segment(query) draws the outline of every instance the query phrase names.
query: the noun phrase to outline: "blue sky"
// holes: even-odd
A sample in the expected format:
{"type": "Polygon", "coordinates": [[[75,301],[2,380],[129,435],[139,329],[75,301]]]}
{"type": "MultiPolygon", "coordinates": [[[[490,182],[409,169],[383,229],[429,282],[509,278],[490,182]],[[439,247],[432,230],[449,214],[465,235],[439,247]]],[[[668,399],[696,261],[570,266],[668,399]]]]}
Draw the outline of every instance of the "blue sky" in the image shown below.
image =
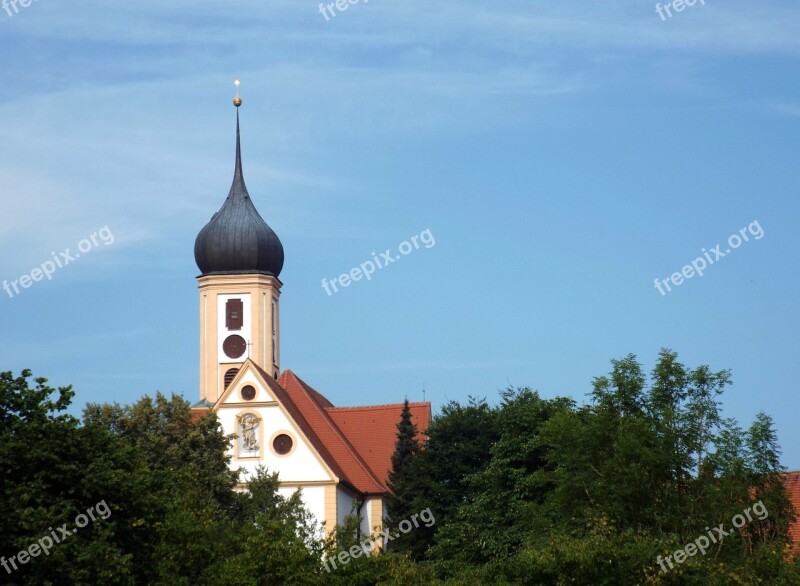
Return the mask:
{"type": "Polygon", "coordinates": [[[0,369],[30,368],[56,385],[74,384],[76,413],[86,402],[130,402],[159,390],[198,399],[198,323],[193,238],[225,199],[232,178],[234,147],[233,79],[241,78],[244,171],[250,195],[287,250],[282,301],[282,368],[290,368],[338,405],[421,400],[423,384],[434,407],[475,394],[497,401],[497,391],[511,384],[585,401],[593,378],[608,372],[609,360],[634,352],[649,371],[661,346],[675,349],[687,364],[732,369],[734,383],[723,399],[725,413],[747,426],[759,409],[775,417],[788,468],[800,469],[800,404],[793,373],[798,363],[798,185],[800,6],[788,1],[707,0],[662,22],[652,1],[484,2],[370,0],[325,21],[316,2],[301,0],[136,3],[39,0],[11,17],[0,10],[0,138],[5,146],[0,163],[0,280],[13,281],[107,225],[114,235],[114,244],[99,246],[12,298],[0,290],[0,369]],[[321,284],[428,228],[437,242],[328,297],[321,284]],[[756,220],[765,232],[662,297],[653,285],[756,220]]]}

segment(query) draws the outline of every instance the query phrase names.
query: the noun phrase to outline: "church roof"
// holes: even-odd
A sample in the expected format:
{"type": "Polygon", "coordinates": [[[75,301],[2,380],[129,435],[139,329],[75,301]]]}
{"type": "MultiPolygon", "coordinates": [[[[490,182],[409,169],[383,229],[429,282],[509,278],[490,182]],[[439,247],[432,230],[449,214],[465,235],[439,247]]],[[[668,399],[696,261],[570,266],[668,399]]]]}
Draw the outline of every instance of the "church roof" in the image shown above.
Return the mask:
{"type": "MultiPolygon", "coordinates": [[[[387,492],[388,473],[396,440],[396,425],[400,420],[403,404],[367,407],[335,408],[332,403],[289,370],[283,372],[277,381],[261,368],[252,363],[276,397],[289,413],[327,465],[340,480],[361,494],[382,494],[387,492]]],[[[430,419],[430,403],[411,403],[412,416],[421,433],[426,432],[430,419]]]]}
{"type": "MultiPolygon", "coordinates": [[[[323,446],[341,473],[336,475],[363,494],[380,494],[386,492],[385,479],[381,479],[372,471],[358,452],[327,413],[325,407],[317,399],[322,396],[296,376],[291,370],[286,370],[277,381],[286,391],[287,396],[311,429],[313,434],[323,446]]],[[[326,460],[330,467],[331,462],[326,460]]]]}
{"type": "MultiPolygon", "coordinates": [[[[800,471],[793,471],[784,473],[784,482],[788,497],[797,512],[800,513],[800,471]]],[[[791,542],[792,549],[795,553],[800,547],[800,517],[791,522],[789,526],[789,535],[791,542]]]]}
{"type": "Polygon", "coordinates": [[[248,274],[252,273],[271,274],[278,278],[284,263],[284,251],[280,239],[261,217],[253,204],[244,182],[242,168],[238,108],[237,111],[236,156],[234,179],[228,195],[221,208],[201,230],[196,239],[194,252],[196,262],[203,275],[212,274],[248,274]]]}
{"type": "MultiPolygon", "coordinates": [[[[331,408],[325,409],[338,428],[342,431],[370,468],[386,484],[391,466],[391,459],[394,452],[397,432],[396,426],[400,419],[403,403],[371,406],[331,408]]],[[[419,433],[418,438],[422,439],[429,426],[431,415],[430,403],[409,403],[412,416],[412,421],[417,427],[419,433]]]]}
{"type": "MultiPolygon", "coordinates": [[[[391,459],[395,449],[397,429],[403,407],[403,403],[369,406],[347,407],[334,407],[330,401],[288,369],[276,380],[252,360],[248,359],[244,365],[252,367],[299,428],[334,475],[355,491],[363,495],[384,494],[388,491],[388,474],[391,467],[391,459]]],[[[414,423],[421,438],[426,434],[431,419],[431,404],[427,402],[409,403],[414,423]]],[[[209,408],[202,401],[192,408],[193,418],[197,421],[209,408]]],[[[217,405],[222,403],[226,395],[219,397],[217,405]]]]}

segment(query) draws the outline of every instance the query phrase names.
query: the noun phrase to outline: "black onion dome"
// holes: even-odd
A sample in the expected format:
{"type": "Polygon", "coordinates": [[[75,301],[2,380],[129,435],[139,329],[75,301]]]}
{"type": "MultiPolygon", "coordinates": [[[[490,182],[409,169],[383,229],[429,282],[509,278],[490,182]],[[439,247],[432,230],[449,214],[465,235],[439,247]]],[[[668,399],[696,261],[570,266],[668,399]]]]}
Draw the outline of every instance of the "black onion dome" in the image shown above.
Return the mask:
{"type": "Polygon", "coordinates": [[[203,275],[210,274],[262,273],[278,277],[282,269],[284,261],[284,252],[281,242],[276,234],[261,217],[252,202],[244,183],[242,169],[238,109],[237,112],[236,158],[234,179],[229,193],[222,207],[199,233],[196,239],[194,251],[196,263],[203,275]]]}

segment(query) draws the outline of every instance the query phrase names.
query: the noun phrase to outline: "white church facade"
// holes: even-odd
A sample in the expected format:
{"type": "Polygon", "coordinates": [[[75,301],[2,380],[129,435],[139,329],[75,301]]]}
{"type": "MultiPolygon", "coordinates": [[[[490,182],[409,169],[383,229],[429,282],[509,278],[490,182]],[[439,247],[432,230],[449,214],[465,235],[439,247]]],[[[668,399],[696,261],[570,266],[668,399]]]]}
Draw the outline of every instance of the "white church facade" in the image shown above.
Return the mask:
{"type": "MultiPolygon", "coordinates": [[[[387,478],[403,404],[338,408],[289,370],[280,371],[280,275],[284,260],[282,243],[256,210],[243,181],[238,110],[242,102],[238,97],[233,101],[237,108],[236,160],[233,185],[222,207],[199,233],[195,245],[195,259],[202,274],[198,277],[200,300],[200,400],[192,409],[198,416],[211,409],[217,413],[224,432],[237,437],[230,449],[231,467],[244,470],[242,489],[255,469],[261,465],[279,474],[281,494],[288,495],[300,488],[307,508],[329,531],[355,511],[360,517],[362,535],[375,535],[382,530],[385,514],[384,498],[388,491],[387,478]]],[[[421,434],[425,434],[431,415],[430,403],[411,403],[412,418],[421,434]]]]}

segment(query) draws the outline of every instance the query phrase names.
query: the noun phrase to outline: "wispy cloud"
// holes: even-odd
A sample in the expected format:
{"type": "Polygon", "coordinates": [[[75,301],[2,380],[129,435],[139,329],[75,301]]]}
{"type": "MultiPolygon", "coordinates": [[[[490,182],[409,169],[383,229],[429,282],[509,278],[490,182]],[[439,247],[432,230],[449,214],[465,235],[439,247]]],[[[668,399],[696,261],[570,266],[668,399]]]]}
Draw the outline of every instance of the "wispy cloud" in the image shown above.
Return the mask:
{"type": "MultiPolygon", "coordinates": [[[[318,171],[314,162],[345,140],[350,144],[376,143],[388,137],[467,132],[512,121],[511,106],[590,91],[650,68],[649,75],[681,80],[685,92],[702,83],[692,62],[701,55],[727,53],[798,54],[800,6],[727,0],[665,25],[646,2],[630,0],[612,4],[583,0],[572,3],[532,3],[528,0],[466,5],[455,0],[378,2],[358,6],[329,23],[320,17],[313,2],[244,0],[237,5],[183,0],[152,4],[88,1],[80,7],[46,2],[0,24],[0,48],[17,58],[6,60],[0,74],[0,140],[13,147],[0,164],[0,192],[11,221],[0,227],[0,244],[31,252],[58,245],[98,226],[111,224],[120,240],[117,250],[168,234],[178,217],[192,225],[203,225],[227,192],[232,156],[231,110],[219,107],[229,99],[231,76],[242,76],[253,101],[248,103],[246,145],[248,182],[270,196],[270,212],[282,220],[284,233],[325,224],[327,201],[360,197],[358,186],[330,171],[318,171]]],[[[25,267],[36,259],[22,254],[9,262],[25,267]]],[[[793,116],[794,106],[783,105],[778,111],[793,116]]]]}
{"type": "Polygon", "coordinates": [[[800,103],[780,102],[771,102],[769,105],[773,111],[785,116],[794,117],[800,117],[800,103]]]}

